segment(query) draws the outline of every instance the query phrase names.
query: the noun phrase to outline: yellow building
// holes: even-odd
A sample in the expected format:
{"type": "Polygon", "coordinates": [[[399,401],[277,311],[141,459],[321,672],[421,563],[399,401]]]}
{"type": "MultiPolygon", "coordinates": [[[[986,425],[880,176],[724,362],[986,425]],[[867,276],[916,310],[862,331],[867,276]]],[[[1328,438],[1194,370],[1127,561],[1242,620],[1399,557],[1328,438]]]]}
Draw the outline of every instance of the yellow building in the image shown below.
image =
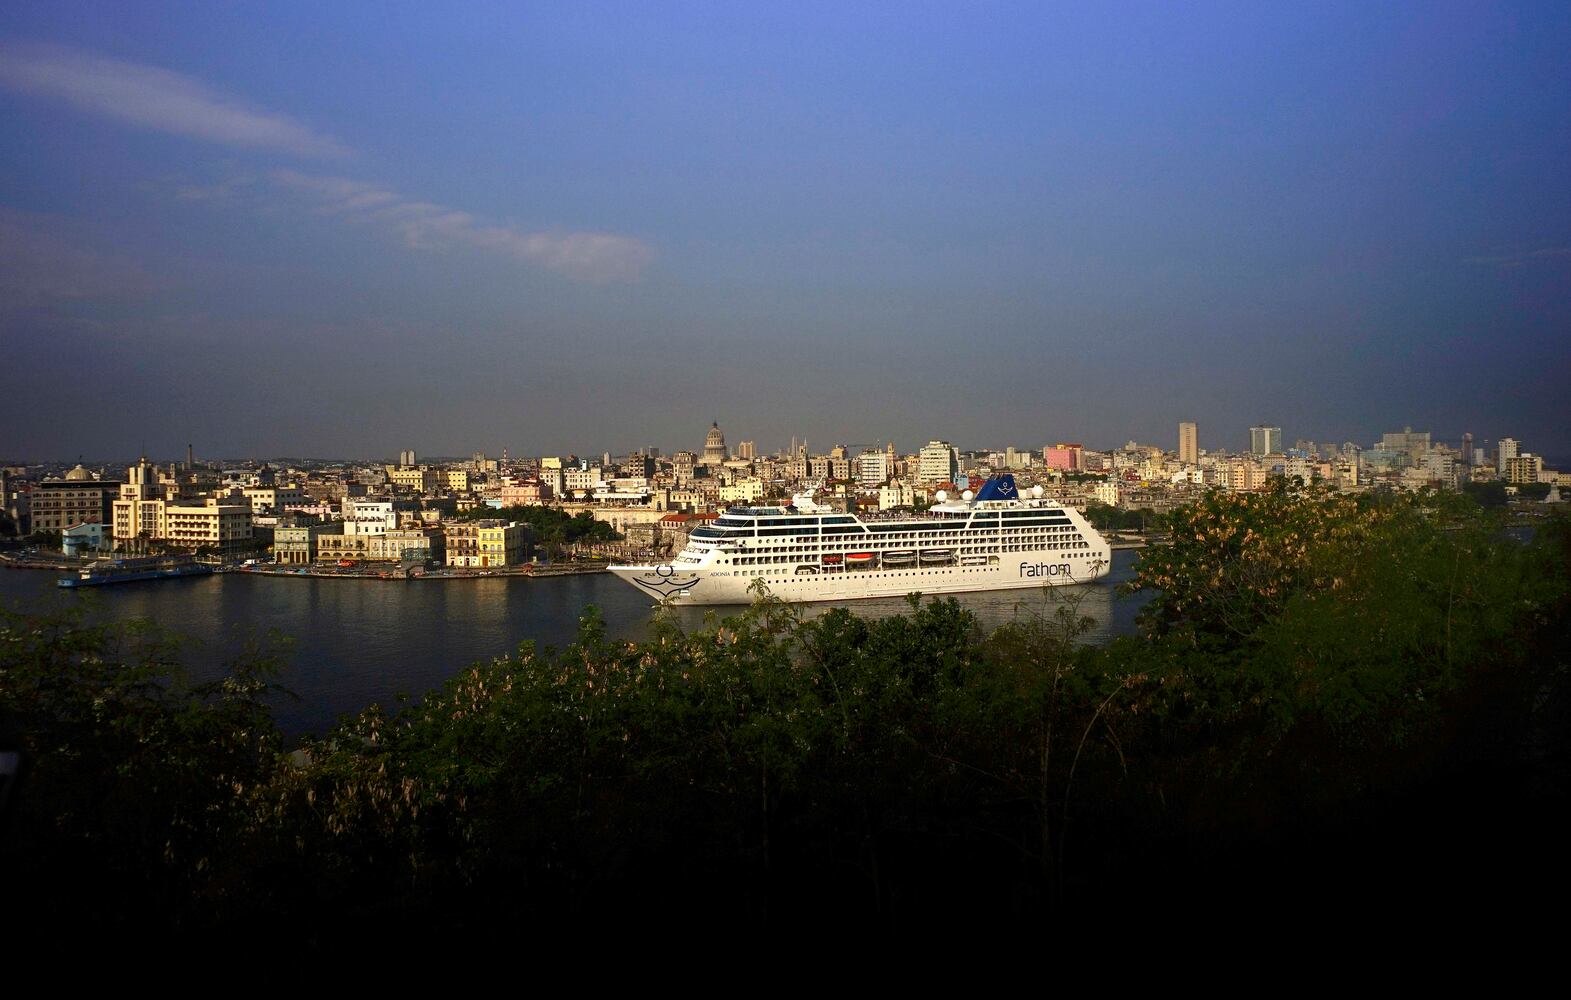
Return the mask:
{"type": "Polygon", "coordinates": [[[113,537],[117,546],[123,547],[136,539],[158,537],[163,499],[156,470],[144,457],[128,469],[128,481],[120,486],[119,497],[112,504],[113,537]]]}
{"type": "Polygon", "coordinates": [[[1541,457],[1529,453],[1508,459],[1506,464],[1507,482],[1514,484],[1529,484],[1538,483],[1543,469],[1543,462],[1541,457]]]}
{"type": "Polygon", "coordinates": [[[323,562],[335,562],[341,560],[349,560],[360,561],[368,559],[373,538],[378,537],[371,535],[321,534],[316,541],[316,560],[323,562]]]}
{"type": "Polygon", "coordinates": [[[1227,468],[1228,482],[1229,489],[1233,491],[1252,491],[1264,489],[1267,481],[1267,471],[1264,467],[1253,462],[1237,460],[1230,463],[1227,468]]]}
{"type": "Polygon", "coordinates": [[[470,567],[481,568],[519,565],[529,560],[532,547],[532,533],[528,525],[520,522],[508,523],[497,518],[465,522],[451,522],[443,526],[446,546],[446,565],[454,567],[470,567]]]}
{"type": "Polygon", "coordinates": [[[308,500],[303,490],[296,486],[286,485],[284,486],[252,486],[244,487],[242,493],[255,511],[279,512],[289,505],[304,505],[308,500]]]}
{"type": "Polygon", "coordinates": [[[718,492],[718,500],[723,503],[754,503],[762,499],[764,491],[764,485],[761,480],[754,478],[743,478],[730,485],[721,487],[718,492]]]}
{"type": "Polygon", "coordinates": [[[252,538],[252,511],[248,504],[225,503],[211,498],[203,503],[164,503],[164,528],[161,537],[166,541],[182,547],[197,548],[212,548],[224,552],[235,551],[252,538]]]}
{"type": "Polygon", "coordinates": [[[438,472],[428,467],[405,468],[389,466],[386,470],[390,482],[397,486],[404,487],[423,494],[433,492],[439,485],[438,472]]]}
{"type": "Polygon", "coordinates": [[[228,554],[236,551],[252,538],[252,511],[249,503],[209,497],[205,500],[179,499],[167,495],[156,469],[145,458],[129,469],[128,482],[121,486],[120,497],[113,502],[113,536],[118,549],[133,549],[153,541],[189,549],[210,548],[228,554]]]}

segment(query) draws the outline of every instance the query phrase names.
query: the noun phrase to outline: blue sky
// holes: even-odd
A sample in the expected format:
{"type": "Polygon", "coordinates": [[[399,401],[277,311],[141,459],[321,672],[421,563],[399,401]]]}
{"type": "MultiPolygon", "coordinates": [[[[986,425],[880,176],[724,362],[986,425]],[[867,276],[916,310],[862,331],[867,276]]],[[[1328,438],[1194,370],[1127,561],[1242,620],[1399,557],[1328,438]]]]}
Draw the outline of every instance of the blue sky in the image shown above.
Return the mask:
{"type": "Polygon", "coordinates": [[[1178,420],[1197,419],[1203,447],[1245,447],[1250,423],[1280,424],[1287,438],[1366,442],[1406,424],[1443,436],[1516,437],[1535,452],[1571,453],[1563,406],[1571,364],[1571,4],[1072,5],[400,4],[137,5],[11,2],[0,10],[0,332],[8,359],[0,405],[0,453],[13,458],[197,451],[213,455],[551,452],[697,447],[710,420],[770,450],[794,434],[817,445],[946,437],[965,447],[1174,440],[1178,420]]]}

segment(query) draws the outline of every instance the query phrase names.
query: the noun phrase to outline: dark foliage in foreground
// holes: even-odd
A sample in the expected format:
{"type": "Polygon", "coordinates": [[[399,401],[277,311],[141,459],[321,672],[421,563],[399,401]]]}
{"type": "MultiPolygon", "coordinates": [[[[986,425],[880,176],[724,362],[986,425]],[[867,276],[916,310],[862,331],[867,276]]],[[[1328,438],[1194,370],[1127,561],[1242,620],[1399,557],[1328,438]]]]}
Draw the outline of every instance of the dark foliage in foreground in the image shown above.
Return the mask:
{"type": "Polygon", "coordinates": [[[839,610],[814,618],[762,596],[747,612],[686,634],[662,619],[642,644],[609,643],[592,608],[574,645],[478,663],[396,717],[373,708],[287,754],[266,710],[268,658],[250,657],[218,685],[179,685],[171,646],[151,630],[9,616],[0,630],[0,725],[27,753],[6,820],[3,861],[18,909],[49,932],[239,928],[287,921],[320,945],[344,928],[395,925],[469,934],[535,921],[660,918],[680,909],[717,921],[986,919],[1077,914],[1182,894],[1186,907],[1403,892],[1409,905],[1475,890],[1469,878],[1487,867],[1498,892],[1518,879],[1557,884],[1566,757],[1571,531],[1557,521],[1522,544],[1472,504],[1383,499],[1378,505],[1278,493],[1252,497],[1214,496],[1169,517],[1172,544],[1147,551],[1135,585],[1157,589],[1141,637],[1088,648],[1074,604],[1047,595],[1027,600],[1017,621],[987,636],[955,601],[913,601],[909,615],[873,622],[839,610]]]}

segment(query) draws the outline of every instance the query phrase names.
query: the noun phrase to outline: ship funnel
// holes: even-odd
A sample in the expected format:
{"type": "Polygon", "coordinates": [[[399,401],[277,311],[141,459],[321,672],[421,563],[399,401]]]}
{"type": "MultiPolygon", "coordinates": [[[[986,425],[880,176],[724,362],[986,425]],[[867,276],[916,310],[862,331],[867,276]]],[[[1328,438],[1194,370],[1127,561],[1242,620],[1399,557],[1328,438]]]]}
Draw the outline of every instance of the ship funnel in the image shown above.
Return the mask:
{"type": "Polygon", "coordinates": [[[1004,473],[989,479],[982,487],[976,498],[978,501],[991,500],[1018,500],[1018,494],[1012,474],[1004,473]]]}

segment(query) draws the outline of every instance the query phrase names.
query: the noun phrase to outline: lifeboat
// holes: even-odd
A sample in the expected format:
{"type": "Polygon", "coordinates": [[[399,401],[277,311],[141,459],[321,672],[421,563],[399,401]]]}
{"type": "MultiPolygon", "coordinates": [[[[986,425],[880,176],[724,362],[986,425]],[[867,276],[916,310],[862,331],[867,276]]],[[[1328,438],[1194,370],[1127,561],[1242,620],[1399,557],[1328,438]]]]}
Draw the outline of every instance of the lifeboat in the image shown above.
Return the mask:
{"type": "Polygon", "coordinates": [[[845,556],[845,562],[848,568],[856,568],[863,569],[868,568],[872,565],[875,558],[874,553],[850,553],[845,556]]]}
{"type": "Polygon", "coordinates": [[[839,565],[842,561],[842,556],[839,554],[824,554],[821,560],[824,565],[839,565]]]}
{"type": "Polygon", "coordinates": [[[905,566],[914,563],[917,558],[917,553],[913,550],[894,550],[883,553],[883,565],[888,566],[905,566]]]}
{"type": "Polygon", "coordinates": [[[920,556],[922,564],[946,564],[952,561],[953,555],[952,550],[946,549],[926,549],[921,551],[920,556]]]}

